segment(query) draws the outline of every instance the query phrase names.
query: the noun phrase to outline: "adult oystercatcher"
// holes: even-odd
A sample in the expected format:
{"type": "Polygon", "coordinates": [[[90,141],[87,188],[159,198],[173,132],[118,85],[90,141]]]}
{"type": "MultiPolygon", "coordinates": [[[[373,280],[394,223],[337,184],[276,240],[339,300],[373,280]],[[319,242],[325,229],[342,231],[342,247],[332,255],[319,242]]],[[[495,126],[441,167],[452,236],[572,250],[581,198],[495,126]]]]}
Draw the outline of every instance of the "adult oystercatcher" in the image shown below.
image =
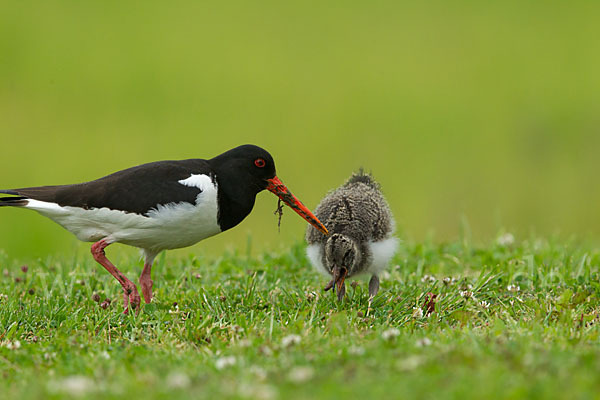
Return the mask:
{"type": "Polygon", "coordinates": [[[238,225],[251,211],[257,194],[265,189],[271,191],[320,232],[327,235],[327,230],[320,222],[285,186],[276,175],[273,157],[265,150],[255,145],[242,145],[208,160],[200,159],[152,162],[120,171],[96,180],[79,184],[35,187],[0,191],[13,196],[0,198],[0,206],[13,206],[34,210],[58,223],[82,241],[95,242],[90,249],[94,259],[116,278],[124,289],[125,314],[130,306],[139,312],[140,298],[136,286],[107,259],[104,249],[112,243],[122,243],[143,249],[145,257],[144,267],[139,280],[145,302],[150,303],[152,296],[151,268],[155,257],[162,250],[186,247],[238,225]]]}
{"type": "Polygon", "coordinates": [[[345,293],[345,278],[369,272],[372,276],[369,283],[370,300],[376,295],[379,289],[379,273],[383,271],[396,251],[399,240],[393,236],[395,225],[391,212],[377,182],[369,175],[360,170],[349,178],[346,183],[324,197],[315,210],[316,217],[322,221],[330,233],[327,237],[319,233],[317,229],[309,226],[306,233],[308,258],[316,269],[332,277],[331,281],[325,287],[326,291],[336,286],[338,300],[341,301],[345,293]]]}

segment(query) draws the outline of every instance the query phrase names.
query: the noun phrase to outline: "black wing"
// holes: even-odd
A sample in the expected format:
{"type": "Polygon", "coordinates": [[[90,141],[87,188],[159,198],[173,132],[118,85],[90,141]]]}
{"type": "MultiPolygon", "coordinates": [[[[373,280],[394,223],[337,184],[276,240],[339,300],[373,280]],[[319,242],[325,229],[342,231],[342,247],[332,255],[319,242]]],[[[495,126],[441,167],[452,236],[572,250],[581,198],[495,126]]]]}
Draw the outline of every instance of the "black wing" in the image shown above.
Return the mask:
{"type": "Polygon", "coordinates": [[[186,202],[194,204],[201,189],[182,185],[179,180],[189,178],[191,174],[204,174],[209,176],[215,181],[214,175],[206,160],[198,159],[176,161],[162,161],[145,164],[120,171],[96,180],[79,184],[54,186],[46,186],[17,189],[1,192],[42,201],[53,202],[63,206],[73,206],[87,209],[107,207],[111,209],[140,214],[144,214],[160,205],[165,205],[171,203],[186,202]]]}

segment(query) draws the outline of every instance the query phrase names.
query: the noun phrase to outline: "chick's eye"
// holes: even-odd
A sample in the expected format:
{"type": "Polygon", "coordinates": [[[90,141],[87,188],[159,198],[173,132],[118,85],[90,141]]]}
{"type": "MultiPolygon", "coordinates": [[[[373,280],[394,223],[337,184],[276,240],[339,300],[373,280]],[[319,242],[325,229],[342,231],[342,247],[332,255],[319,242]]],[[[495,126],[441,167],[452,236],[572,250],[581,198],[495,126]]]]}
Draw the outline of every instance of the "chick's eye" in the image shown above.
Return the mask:
{"type": "Polygon", "coordinates": [[[265,167],[266,163],[264,159],[260,158],[257,158],[254,162],[255,166],[261,168],[265,167]]]}

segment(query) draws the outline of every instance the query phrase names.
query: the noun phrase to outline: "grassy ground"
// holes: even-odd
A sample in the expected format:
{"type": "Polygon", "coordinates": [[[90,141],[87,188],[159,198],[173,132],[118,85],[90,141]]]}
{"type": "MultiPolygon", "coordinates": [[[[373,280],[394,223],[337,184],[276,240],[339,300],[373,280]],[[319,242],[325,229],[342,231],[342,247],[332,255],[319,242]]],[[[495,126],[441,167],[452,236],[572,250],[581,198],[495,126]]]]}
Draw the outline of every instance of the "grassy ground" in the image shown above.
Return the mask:
{"type": "MultiPolygon", "coordinates": [[[[428,243],[405,244],[393,263],[372,308],[368,309],[365,281],[349,288],[346,300],[340,304],[321,290],[326,281],[309,269],[302,244],[282,254],[264,254],[256,259],[237,253],[209,259],[199,255],[186,258],[161,257],[153,271],[157,298],[138,315],[122,316],[118,284],[88,257],[80,259],[53,259],[32,263],[24,273],[19,263],[2,254],[0,260],[4,272],[0,279],[0,372],[0,397],[25,399],[78,397],[95,398],[120,398],[124,395],[147,398],[243,398],[280,399],[362,397],[435,399],[458,398],[548,398],[589,399],[600,394],[600,356],[598,314],[600,250],[593,245],[576,241],[533,239],[514,244],[508,234],[488,246],[476,248],[464,241],[440,245],[428,243]],[[93,300],[94,294],[113,300],[105,310],[93,300]]],[[[132,279],[141,270],[139,260],[115,258],[132,279]]]]}

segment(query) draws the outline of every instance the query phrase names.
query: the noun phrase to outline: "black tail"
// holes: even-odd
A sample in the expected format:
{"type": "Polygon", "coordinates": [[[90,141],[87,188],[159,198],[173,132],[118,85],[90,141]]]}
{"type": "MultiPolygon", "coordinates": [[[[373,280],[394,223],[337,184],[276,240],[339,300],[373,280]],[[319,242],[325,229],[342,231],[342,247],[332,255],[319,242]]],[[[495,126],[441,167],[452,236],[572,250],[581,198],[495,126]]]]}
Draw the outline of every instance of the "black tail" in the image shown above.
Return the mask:
{"type": "Polygon", "coordinates": [[[20,207],[28,205],[28,198],[24,196],[19,196],[19,193],[11,190],[0,190],[0,193],[5,194],[14,195],[14,197],[0,197],[0,206],[13,206],[20,207]]]}

